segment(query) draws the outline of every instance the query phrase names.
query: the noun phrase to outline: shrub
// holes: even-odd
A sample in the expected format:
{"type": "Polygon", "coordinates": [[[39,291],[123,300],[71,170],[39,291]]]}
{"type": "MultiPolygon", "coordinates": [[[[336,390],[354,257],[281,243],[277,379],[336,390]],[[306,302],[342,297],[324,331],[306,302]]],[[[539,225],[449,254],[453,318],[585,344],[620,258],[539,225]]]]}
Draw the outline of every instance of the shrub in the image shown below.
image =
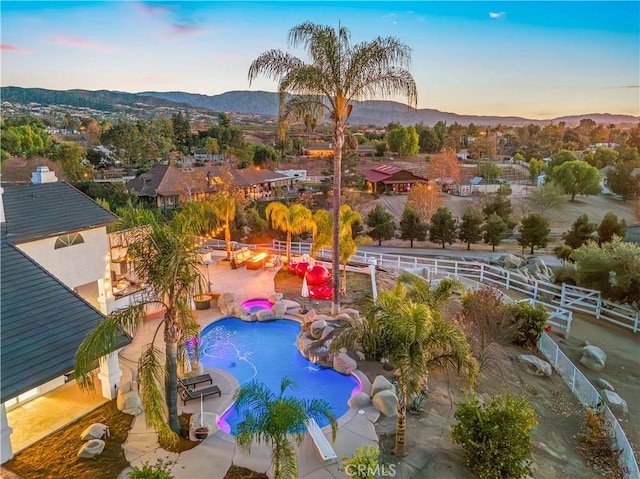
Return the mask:
{"type": "Polygon", "coordinates": [[[157,459],[156,465],[152,466],[147,462],[143,463],[142,466],[134,466],[128,474],[128,479],[174,479],[174,476],[171,474],[169,462],[165,463],[162,459],[157,459]]]}
{"type": "Polygon", "coordinates": [[[372,446],[364,446],[357,449],[352,457],[343,456],[343,469],[346,473],[348,477],[358,479],[375,479],[379,469],[379,458],[380,450],[372,446]]]}
{"type": "Polygon", "coordinates": [[[573,252],[573,248],[567,244],[563,244],[556,247],[554,250],[556,257],[562,260],[569,260],[572,252],[573,252]]]}
{"type": "Polygon", "coordinates": [[[465,461],[468,467],[482,479],[522,478],[528,475],[531,452],[530,430],[538,423],[535,411],[525,398],[517,398],[507,394],[491,397],[484,406],[472,395],[466,402],[458,403],[455,417],[459,422],[453,426],[452,437],[455,442],[461,444],[465,452],[465,461]]]}
{"type": "Polygon", "coordinates": [[[535,348],[541,333],[548,319],[549,315],[544,306],[540,304],[531,304],[527,302],[514,303],[509,307],[513,315],[515,324],[517,329],[517,335],[514,342],[519,345],[531,348],[535,348]]]}
{"type": "Polygon", "coordinates": [[[566,283],[572,285],[577,285],[577,271],[575,263],[566,263],[554,269],[554,276],[553,280],[555,284],[559,284],[566,283]]]}

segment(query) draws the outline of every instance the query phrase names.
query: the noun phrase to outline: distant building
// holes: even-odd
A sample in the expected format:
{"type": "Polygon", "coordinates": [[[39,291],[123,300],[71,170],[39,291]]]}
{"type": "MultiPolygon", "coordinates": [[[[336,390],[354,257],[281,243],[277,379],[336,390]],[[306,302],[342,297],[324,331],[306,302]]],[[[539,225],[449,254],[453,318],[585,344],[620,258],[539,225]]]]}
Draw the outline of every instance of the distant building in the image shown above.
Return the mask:
{"type": "Polygon", "coordinates": [[[226,168],[219,166],[206,166],[180,169],[169,165],[157,165],[149,171],[140,175],[126,183],[127,188],[135,192],[138,197],[152,203],[163,209],[179,207],[182,202],[205,198],[220,190],[223,182],[230,180],[224,177],[227,173],[231,176],[230,181],[237,187],[242,188],[246,196],[255,199],[269,198],[273,196],[275,188],[290,188],[296,180],[292,178],[270,170],[262,169],[240,169],[226,168]]]}
{"type": "Polygon", "coordinates": [[[386,165],[382,164],[370,169],[369,171],[365,173],[364,177],[367,182],[367,190],[372,193],[381,194],[389,192],[400,193],[407,193],[414,184],[419,183],[427,182],[428,180],[413,173],[395,166],[386,165]]]}
{"type": "Polygon", "coordinates": [[[326,158],[333,157],[334,151],[332,144],[328,143],[329,144],[320,144],[302,148],[302,155],[307,156],[313,158],[326,158]]]}

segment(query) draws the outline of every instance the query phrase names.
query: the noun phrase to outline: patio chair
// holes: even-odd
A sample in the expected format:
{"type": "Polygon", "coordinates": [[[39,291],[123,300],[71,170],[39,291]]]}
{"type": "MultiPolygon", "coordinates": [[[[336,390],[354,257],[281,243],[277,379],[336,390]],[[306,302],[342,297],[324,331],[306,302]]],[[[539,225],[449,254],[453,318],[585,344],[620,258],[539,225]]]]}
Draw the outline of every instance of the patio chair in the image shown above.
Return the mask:
{"type": "Polygon", "coordinates": [[[195,386],[199,384],[208,382],[211,386],[213,384],[211,375],[208,373],[204,374],[191,377],[182,378],[178,378],[178,389],[181,385],[188,389],[192,386],[195,386]]]}
{"type": "Polygon", "coordinates": [[[216,394],[221,398],[221,392],[220,388],[216,385],[212,385],[207,387],[193,390],[188,389],[182,386],[181,397],[184,406],[189,401],[216,394]]]}

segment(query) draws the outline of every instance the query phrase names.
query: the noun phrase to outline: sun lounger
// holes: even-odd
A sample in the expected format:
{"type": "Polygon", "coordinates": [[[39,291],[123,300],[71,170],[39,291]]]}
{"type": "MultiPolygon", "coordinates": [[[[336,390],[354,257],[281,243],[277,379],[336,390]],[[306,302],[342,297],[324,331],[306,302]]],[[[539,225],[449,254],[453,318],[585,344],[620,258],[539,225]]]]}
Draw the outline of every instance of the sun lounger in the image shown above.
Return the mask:
{"type": "Polygon", "coordinates": [[[221,392],[220,388],[216,385],[212,385],[207,387],[193,390],[190,390],[185,387],[182,387],[181,397],[185,406],[188,401],[197,399],[211,395],[217,395],[221,398],[221,392]]]}
{"type": "Polygon", "coordinates": [[[314,452],[319,461],[324,465],[334,463],[337,459],[337,455],[333,449],[329,441],[322,432],[315,419],[309,418],[307,421],[307,430],[312,440],[314,452]]]}
{"type": "Polygon", "coordinates": [[[206,374],[199,375],[191,377],[183,378],[178,378],[178,388],[181,385],[187,388],[201,384],[207,382],[212,385],[212,378],[210,374],[206,372],[206,374]]]}

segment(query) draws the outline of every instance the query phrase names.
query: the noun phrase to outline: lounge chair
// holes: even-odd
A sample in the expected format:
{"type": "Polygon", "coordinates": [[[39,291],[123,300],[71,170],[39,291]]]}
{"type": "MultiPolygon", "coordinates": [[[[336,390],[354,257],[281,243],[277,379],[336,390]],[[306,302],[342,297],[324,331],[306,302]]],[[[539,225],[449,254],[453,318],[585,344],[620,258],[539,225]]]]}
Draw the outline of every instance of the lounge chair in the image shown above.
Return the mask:
{"type": "Polygon", "coordinates": [[[207,382],[212,386],[212,378],[210,374],[206,372],[206,374],[199,375],[191,377],[183,378],[178,378],[178,389],[181,385],[188,389],[189,387],[198,385],[199,384],[207,382]]]}
{"type": "Polygon", "coordinates": [[[190,390],[185,387],[182,387],[181,396],[184,406],[189,401],[216,394],[221,398],[221,392],[220,388],[216,385],[212,385],[207,387],[193,390],[190,390]]]}

